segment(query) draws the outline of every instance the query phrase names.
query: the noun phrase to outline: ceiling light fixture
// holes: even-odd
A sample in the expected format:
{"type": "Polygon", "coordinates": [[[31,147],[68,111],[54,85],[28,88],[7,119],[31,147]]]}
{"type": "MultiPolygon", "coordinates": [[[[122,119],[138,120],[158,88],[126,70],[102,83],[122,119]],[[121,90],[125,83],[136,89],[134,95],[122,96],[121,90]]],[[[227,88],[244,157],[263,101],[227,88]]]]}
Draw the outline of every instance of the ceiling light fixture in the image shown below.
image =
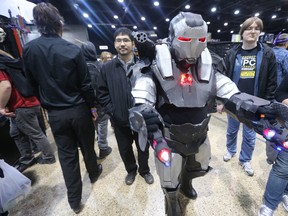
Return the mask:
{"type": "Polygon", "coordinates": [[[133,29],[137,29],[137,26],[133,26],[133,29]]]}
{"type": "Polygon", "coordinates": [[[186,11],[187,10],[190,9],[190,5],[188,4],[186,5],[185,6],[186,11]]]}
{"type": "Polygon", "coordinates": [[[232,30],[229,32],[232,34],[235,32],[232,30]]]}
{"type": "Polygon", "coordinates": [[[214,8],[211,8],[211,12],[216,12],[217,8],[216,10],[216,7],[212,7],[214,8]]]}
{"type": "Polygon", "coordinates": [[[141,20],[144,21],[147,19],[145,17],[141,17],[141,20]]]}
{"type": "Polygon", "coordinates": [[[210,21],[207,21],[207,25],[210,25],[210,21]]]}
{"type": "Polygon", "coordinates": [[[257,12],[257,14],[256,12],[254,16],[257,17],[261,14],[257,12]]]}
{"type": "Polygon", "coordinates": [[[224,26],[228,26],[228,22],[226,22],[225,21],[224,26]]]}
{"type": "Polygon", "coordinates": [[[273,16],[270,18],[274,19],[278,17],[276,15],[271,15],[273,16]]]}
{"type": "Polygon", "coordinates": [[[114,30],[116,27],[115,25],[111,25],[111,26],[114,30]]]}
{"type": "Polygon", "coordinates": [[[123,3],[125,1],[123,0],[118,0],[118,2],[123,3]]]}
{"type": "Polygon", "coordinates": [[[168,22],[171,20],[168,18],[166,18],[165,21],[168,22]]]}
{"type": "Polygon", "coordinates": [[[73,4],[73,5],[75,9],[78,9],[79,7],[80,6],[76,3],[73,4]]]}
{"type": "Polygon", "coordinates": [[[86,25],[90,28],[92,28],[92,24],[90,24],[86,25]]]}
{"type": "Polygon", "coordinates": [[[114,15],[114,19],[118,19],[119,17],[116,15],[114,15]]]}
{"type": "Polygon", "coordinates": [[[219,33],[222,31],[219,29],[216,31],[219,33]]]}
{"type": "Polygon", "coordinates": [[[235,10],[234,13],[236,15],[240,13],[240,11],[239,10],[235,10]]]}
{"type": "Polygon", "coordinates": [[[157,27],[153,27],[154,30],[157,30],[157,27]]]}
{"type": "Polygon", "coordinates": [[[83,17],[88,18],[89,18],[89,15],[87,13],[83,13],[83,17]]]}
{"type": "Polygon", "coordinates": [[[155,1],[154,3],[154,7],[155,5],[156,7],[160,5],[161,4],[157,1],[155,1]]]}

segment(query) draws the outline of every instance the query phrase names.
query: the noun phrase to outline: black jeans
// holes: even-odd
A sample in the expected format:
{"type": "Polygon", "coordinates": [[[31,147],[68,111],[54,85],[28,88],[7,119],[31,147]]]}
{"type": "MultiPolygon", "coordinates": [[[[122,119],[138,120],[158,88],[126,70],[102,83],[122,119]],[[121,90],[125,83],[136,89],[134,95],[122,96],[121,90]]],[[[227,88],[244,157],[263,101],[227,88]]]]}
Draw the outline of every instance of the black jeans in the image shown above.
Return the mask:
{"type": "Polygon", "coordinates": [[[139,167],[138,171],[140,175],[143,175],[151,171],[150,170],[148,165],[149,153],[149,146],[148,144],[144,152],[140,149],[138,142],[138,134],[134,132],[129,128],[131,127],[123,127],[118,125],[114,125],[114,130],[120,155],[125,166],[125,168],[128,173],[137,171],[137,167],[132,145],[134,140],[135,140],[136,145],[138,154],[138,159],[139,167]]]}
{"type": "Polygon", "coordinates": [[[59,159],[67,189],[68,201],[71,207],[74,208],[78,206],[81,200],[82,192],[82,183],[79,162],[78,145],[80,148],[84,159],[84,163],[91,179],[98,174],[98,170],[96,154],[94,148],[95,131],[90,111],[86,104],[82,104],[77,106],[76,106],[60,110],[61,109],[48,109],[49,122],[58,150],[59,159]]]}

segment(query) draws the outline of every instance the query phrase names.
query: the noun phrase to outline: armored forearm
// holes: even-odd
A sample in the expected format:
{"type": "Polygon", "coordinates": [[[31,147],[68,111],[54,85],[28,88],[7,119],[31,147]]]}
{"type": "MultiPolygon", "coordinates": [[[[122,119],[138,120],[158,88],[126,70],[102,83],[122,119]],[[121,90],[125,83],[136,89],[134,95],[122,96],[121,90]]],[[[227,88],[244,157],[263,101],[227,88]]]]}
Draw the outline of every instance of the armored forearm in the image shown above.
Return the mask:
{"type": "Polygon", "coordinates": [[[252,122],[253,121],[259,121],[260,119],[260,115],[258,111],[258,107],[263,106],[267,106],[272,102],[244,93],[237,93],[227,100],[225,102],[225,111],[234,118],[250,127],[253,127],[252,122]]]}
{"type": "Polygon", "coordinates": [[[160,162],[164,163],[166,166],[170,166],[171,155],[171,151],[163,137],[163,132],[159,129],[163,127],[163,121],[161,117],[157,111],[152,107],[146,104],[143,104],[138,106],[134,107],[129,110],[129,116],[130,126],[132,130],[138,132],[138,139],[139,145],[142,151],[144,151],[148,142],[148,137],[153,140],[149,140],[153,149],[155,150],[155,153],[160,162]],[[157,124],[162,124],[162,126],[160,125],[157,124]],[[151,134],[151,136],[148,135],[151,134]]]}
{"type": "Polygon", "coordinates": [[[239,121],[254,129],[257,133],[261,135],[267,140],[273,142],[279,151],[284,150],[288,151],[288,106],[282,104],[277,102],[272,102],[244,93],[239,93],[234,95],[226,101],[225,106],[225,111],[230,115],[239,121]]]}

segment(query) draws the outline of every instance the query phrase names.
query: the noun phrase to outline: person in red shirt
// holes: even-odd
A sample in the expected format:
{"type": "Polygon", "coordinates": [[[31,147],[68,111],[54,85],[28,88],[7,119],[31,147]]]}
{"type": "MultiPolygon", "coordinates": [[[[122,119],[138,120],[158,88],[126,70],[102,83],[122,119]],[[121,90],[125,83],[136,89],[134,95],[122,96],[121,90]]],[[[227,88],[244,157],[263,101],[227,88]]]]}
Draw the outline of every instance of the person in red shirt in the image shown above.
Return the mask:
{"type": "MultiPolygon", "coordinates": [[[[29,97],[24,98],[16,88],[11,78],[4,70],[0,70],[0,114],[10,118],[10,135],[14,140],[21,155],[19,162],[16,167],[21,173],[30,166],[37,162],[41,164],[50,164],[55,163],[55,158],[53,150],[47,138],[44,134],[39,125],[37,117],[40,113],[40,103],[35,96],[29,97]],[[30,141],[34,142],[41,151],[42,155],[36,162],[34,155],[33,155],[30,141]]],[[[5,59],[3,50],[0,54],[1,60],[5,59]]],[[[0,62],[1,65],[4,62],[0,62]]],[[[7,55],[6,57],[11,58],[7,55]]]]}

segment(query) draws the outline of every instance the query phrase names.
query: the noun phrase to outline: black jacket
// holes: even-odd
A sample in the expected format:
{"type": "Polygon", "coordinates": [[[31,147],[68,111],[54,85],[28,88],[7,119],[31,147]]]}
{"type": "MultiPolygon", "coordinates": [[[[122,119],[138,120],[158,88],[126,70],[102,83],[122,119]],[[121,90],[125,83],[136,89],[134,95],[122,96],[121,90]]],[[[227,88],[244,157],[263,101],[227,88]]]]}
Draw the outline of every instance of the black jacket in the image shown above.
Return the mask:
{"type": "Polygon", "coordinates": [[[94,90],[96,96],[97,88],[97,83],[98,77],[100,73],[101,64],[97,59],[97,53],[94,44],[88,41],[89,42],[87,42],[81,46],[81,49],[84,55],[91,78],[91,83],[94,90]]]}
{"type": "Polygon", "coordinates": [[[94,91],[91,85],[90,75],[87,68],[84,56],[80,48],[56,35],[52,36],[43,36],[42,36],[29,42],[23,49],[23,57],[25,69],[25,72],[27,76],[38,90],[41,104],[44,108],[65,108],[75,106],[86,102],[89,107],[95,107],[95,98],[94,91]]]}
{"type": "MultiPolygon", "coordinates": [[[[277,86],[277,76],[276,59],[273,50],[269,47],[267,45],[258,43],[258,53],[261,52],[263,53],[259,72],[258,82],[256,86],[259,86],[256,90],[257,93],[256,96],[269,100],[273,100],[274,98],[275,91],[277,86]]],[[[227,68],[224,72],[230,79],[234,81],[233,79],[233,75],[235,63],[235,58],[236,60],[237,55],[241,49],[242,44],[240,44],[236,46],[227,51],[226,55],[223,60],[224,60],[224,68],[227,68]]]]}
{"type": "Polygon", "coordinates": [[[106,113],[112,117],[114,124],[121,126],[129,126],[129,121],[128,119],[129,115],[128,111],[133,105],[133,97],[131,93],[132,88],[131,86],[130,77],[131,73],[126,75],[126,72],[118,58],[115,58],[103,64],[98,81],[98,88],[97,97],[98,101],[104,109],[106,113]]]}

